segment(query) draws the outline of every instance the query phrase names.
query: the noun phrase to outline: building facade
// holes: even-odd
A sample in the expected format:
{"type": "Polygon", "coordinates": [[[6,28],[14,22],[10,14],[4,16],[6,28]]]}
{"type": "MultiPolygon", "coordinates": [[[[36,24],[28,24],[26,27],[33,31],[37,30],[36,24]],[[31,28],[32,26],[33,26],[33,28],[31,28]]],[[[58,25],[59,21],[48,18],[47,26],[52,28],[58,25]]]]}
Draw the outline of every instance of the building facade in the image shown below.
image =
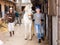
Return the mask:
{"type": "Polygon", "coordinates": [[[5,14],[9,9],[11,7],[15,9],[16,5],[16,3],[19,1],[15,0],[0,0],[0,17],[4,17],[5,14]]]}
{"type": "Polygon", "coordinates": [[[18,2],[17,7],[19,11],[23,11],[25,7],[27,4],[31,4],[31,0],[18,0],[18,2]]]}

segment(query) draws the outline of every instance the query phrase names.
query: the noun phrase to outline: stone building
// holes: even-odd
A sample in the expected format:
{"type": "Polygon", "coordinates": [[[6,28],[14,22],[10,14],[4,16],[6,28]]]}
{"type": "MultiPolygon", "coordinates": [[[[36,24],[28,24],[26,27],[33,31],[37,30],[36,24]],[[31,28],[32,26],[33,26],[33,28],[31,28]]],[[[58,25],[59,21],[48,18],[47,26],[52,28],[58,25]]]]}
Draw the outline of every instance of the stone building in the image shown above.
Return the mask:
{"type": "Polygon", "coordinates": [[[5,14],[9,9],[11,7],[15,9],[16,5],[16,3],[19,1],[15,0],[0,0],[0,17],[4,17],[5,14]]]}

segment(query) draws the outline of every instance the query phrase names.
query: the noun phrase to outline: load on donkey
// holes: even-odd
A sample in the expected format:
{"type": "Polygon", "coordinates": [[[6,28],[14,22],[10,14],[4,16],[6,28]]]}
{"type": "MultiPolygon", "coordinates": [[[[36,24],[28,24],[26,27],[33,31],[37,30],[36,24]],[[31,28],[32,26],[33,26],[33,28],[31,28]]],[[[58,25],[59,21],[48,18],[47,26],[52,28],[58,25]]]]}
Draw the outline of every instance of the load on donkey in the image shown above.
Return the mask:
{"type": "Polygon", "coordinates": [[[0,31],[3,32],[7,31],[7,25],[5,24],[5,20],[2,18],[0,18],[0,31]]]}

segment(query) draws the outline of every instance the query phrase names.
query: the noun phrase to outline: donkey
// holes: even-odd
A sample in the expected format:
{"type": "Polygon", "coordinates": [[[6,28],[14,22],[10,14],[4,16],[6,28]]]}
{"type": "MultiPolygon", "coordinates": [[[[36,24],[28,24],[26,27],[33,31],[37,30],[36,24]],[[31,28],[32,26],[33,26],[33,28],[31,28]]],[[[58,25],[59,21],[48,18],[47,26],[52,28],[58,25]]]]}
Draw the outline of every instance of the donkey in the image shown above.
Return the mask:
{"type": "Polygon", "coordinates": [[[32,29],[31,31],[32,25],[32,13],[33,15],[32,8],[32,4],[28,4],[27,6],[26,4],[25,10],[24,8],[25,13],[23,17],[24,24],[25,30],[25,39],[26,41],[29,35],[29,40],[33,39],[32,38],[32,29]]]}

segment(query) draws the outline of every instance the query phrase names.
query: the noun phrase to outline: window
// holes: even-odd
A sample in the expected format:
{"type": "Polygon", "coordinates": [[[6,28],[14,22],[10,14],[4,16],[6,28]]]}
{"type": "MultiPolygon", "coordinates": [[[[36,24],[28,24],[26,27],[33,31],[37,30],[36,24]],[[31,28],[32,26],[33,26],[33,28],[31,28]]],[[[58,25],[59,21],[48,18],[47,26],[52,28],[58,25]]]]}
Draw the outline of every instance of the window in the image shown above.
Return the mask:
{"type": "Polygon", "coordinates": [[[30,0],[22,0],[22,3],[30,3],[30,0]]]}
{"type": "Polygon", "coordinates": [[[5,4],[5,12],[6,14],[9,10],[9,6],[6,6],[5,4]]]}
{"type": "Polygon", "coordinates": [[[22,6],[22,11],[24,11],[25,6],[22,6]]]}
{"type": "Polygon", "coordinates": [[[15,0],[16,3],[19,3],[19,0],[15,0]]]}

